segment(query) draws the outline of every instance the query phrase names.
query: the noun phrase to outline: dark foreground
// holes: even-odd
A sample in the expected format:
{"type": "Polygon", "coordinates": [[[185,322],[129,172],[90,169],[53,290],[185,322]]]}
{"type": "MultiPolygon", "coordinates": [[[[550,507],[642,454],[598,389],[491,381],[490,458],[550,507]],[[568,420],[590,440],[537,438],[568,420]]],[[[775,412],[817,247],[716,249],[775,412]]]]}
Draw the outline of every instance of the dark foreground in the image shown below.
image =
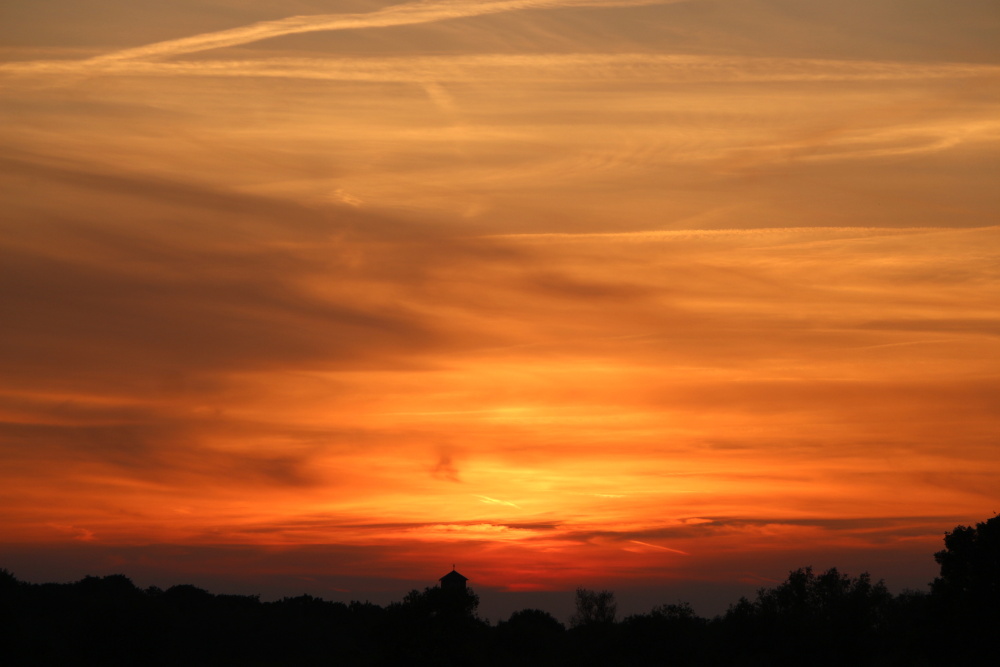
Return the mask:
{"type": "Polygon", "coordinates": [[[216,595],[189,585],[141,590],[125,576],[89,577],[71,584],[28,584],[0,570],[0,663],[14,667],[21,665],[282,666],[311,665],[378,666],[382,665],[709,666],[975,666],[1000,664],[1000,515],[974,527],[959,526],[945,537],[945,549],[934,556],[942,570],[927,592],[908,592],[895,596],[865,574],[851,578],[834,569],[817,575],[808,568],[792,571],[786,581],[773,589],[761,589],[754,600],[740,599],[722,617],[698,618],[687,604],[666,605],[617,621],[613,593],[577,590],[577,612],[568,630],[545,611],[526,609],[493,626],[477,618],[478,597],[470,590],[424,589],[386,607],[365,603],[337,603],[306,596],[262,603],[257,596],[216,595]]]}

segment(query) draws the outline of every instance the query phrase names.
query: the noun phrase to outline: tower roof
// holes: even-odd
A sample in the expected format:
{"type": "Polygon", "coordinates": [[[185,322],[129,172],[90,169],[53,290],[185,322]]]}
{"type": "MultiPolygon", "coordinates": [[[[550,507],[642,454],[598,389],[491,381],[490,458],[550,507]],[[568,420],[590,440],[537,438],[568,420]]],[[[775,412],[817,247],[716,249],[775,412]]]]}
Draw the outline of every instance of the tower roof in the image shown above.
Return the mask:
{"type": "Polygon", "coordinates": [[[454,569],[439,579],[442,585],[453,584],[463,584],[469,579],[461,574],[454,569]]]}

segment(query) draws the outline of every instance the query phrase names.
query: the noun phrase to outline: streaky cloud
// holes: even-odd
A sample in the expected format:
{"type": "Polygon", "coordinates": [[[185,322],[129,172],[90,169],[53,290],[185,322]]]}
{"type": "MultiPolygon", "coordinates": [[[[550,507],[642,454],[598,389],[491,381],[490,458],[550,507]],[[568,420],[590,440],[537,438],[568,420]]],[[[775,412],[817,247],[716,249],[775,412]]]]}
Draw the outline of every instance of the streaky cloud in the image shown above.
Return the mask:
{"type": "Polygon", "coordinates": [[[342,81],[408,82],[476,82],[488,77],[516,76],[518,81],[564,81],[568,77],[588,80],[650,80],[666,82],[851,82],[973,78],[1000,78],[1000,66],[964,63],[913,64],[904,62],[709,55],[632,53],[534,53],[530,54],[476,54],[397,57],[331,57],[323,58],[289,57],[198,60],[174,62],[115,57],[111,54],[86,60],[39,60],[0,64],[0,72],[20,74],[70,73],[98,68],[101,75],[154,76],[247,77],[342,81]]]}
{"type": "Polygon", "coordinates": [[[89,61],[95,64],[112,61],[172,56],[245,44],[279,36],[322,31],[349,30],[419,24],[521,10],[572,7],[609,7],[638,6],[688,1],[680,0],[507,0],[481,3],[459,0],[442,2],[424,1],[393,5],[371,13],[292,16],[284,19],[260,22],[236,28],[156,43],[99,56],[89,61]]]}
{"type": "MultiPolygon", "coordinates": [[[[897,228],[873,227],[769,227],[763,228],[693,229],[632,231],[626,232],[601,232],[567,233],[553,232],[504,234],[495,234],[481,237],[522,241],[560,241],[615,240],[632,241],[681,240],[693,238],[721,238],[747,236],[792,234],[873,236],[895,236],[915,234],[947,232],[952,233],[956,232],[956,228],[938,227],[919,227],[897,228]]],[[[998,226],[986,226],[966,229],[966,231],[991,231],[1000,230],[998,226]]]]}
{"type": "Polygon", "coordinates": [[[634,539],[629,541],[633,543],[669,552],[685,555],[690,555],[690,553],[685,551],[680,550],[653,544],[634,539]]]}

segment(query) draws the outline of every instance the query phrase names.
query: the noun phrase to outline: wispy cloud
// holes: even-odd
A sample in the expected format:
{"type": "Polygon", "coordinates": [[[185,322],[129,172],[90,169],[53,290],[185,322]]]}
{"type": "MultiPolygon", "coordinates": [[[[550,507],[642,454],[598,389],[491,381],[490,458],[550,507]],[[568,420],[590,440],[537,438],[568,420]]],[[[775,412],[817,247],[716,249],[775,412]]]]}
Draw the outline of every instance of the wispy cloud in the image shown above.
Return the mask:
{"type": "Polygon", "coordinates": [[[520,509],[520,506],[512,502],[497,499],[481,495],[477,495],[480,501],[487,504],[508,506],[515,508],[520,509]]]}
{"type": "Polygon", "coordinates": [[[427,82],[469,82],[516,77],[521,81],[557,81],[584,76],[590,81],[625,80],[655,81],[664,83],[703,82],[756,83],[903,81],[1000,77],[1000,66],[987,64],[953,63],[914,64],[898,62],[707,55],[640,53],[539,53],[535,54],[470,54],[435,56],[324,58],[278,57],[262,59],[206,59],[172,62],[139,57],[117,59],[109,55],[83,60],[25,61],[0,64],[0,72],[19,73],[64,73],[88,71],[105,75],[158,76],[254,77],[341,81],[427,82]]]}
{"type": "MultiPolygon", "coordinates": [[[[593,241],[612,240],[625,242],[634,241],[681,241],[701,238],[712,239],[722,239],[735,237],[758,236],[785,237],[799,235],[808,235],[814,242],[818,238],[856,238],[893,236],[945,232],[954,233],[955,229],[943,227],[887,228],[883,227],[765,227],[761,228],[697,229],[679,229],[626,232],[530,233],[491,235],[483,238],[508,239],[522,241],[593,241]]],[[[1000,230],[1000,227],[978,227],[971,231],[983,231],[1000,230]]]]}
{"type": "Polygon", "coordinates": [[[682,555],[689,555],[691,553],[680,550],[666,547],[659,545],[652,544],[645,542],[637,540],[629,540],[629,542],[640,545],[645,546],[664,551],[681,554],[682,555]]]}
{"type": "Polygon", "coordinates": [[[336,14],[295,16],[273,21],[266,21],[227,30],[209,33],[123,50],[93,58],[90,62],[94,64],[112,61],[151,58],[159,58],[245,44],[284,35],[323,31],[352,30],[420,24],[521,10],[573,7],[616,7],[661,4],[686,0],[505,0],[489,2],[470,2],[466,0],[442,1],[428,0],[389,6],[371,13],[359,14],[336,14]]]}

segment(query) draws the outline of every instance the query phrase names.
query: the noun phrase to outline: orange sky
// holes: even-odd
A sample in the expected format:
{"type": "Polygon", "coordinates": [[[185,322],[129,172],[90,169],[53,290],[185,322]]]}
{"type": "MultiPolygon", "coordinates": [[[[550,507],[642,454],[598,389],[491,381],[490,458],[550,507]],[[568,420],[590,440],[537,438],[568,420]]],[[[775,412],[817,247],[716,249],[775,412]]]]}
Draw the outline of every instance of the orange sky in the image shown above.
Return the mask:
{"type": "Polygon", "coordinates": [[[1000,510],[1000,189],[995,187],[1000,149],[1000,10],[992,0],[798,0],[431,0],[393,5],[375,0],[194,0],[176,2],[13,0],[0,9],[0,561],[18,576],[41,581],[120,571],[159,586],[187,581],[335,597],[395,596],[436,579],[455,562],[481,591],[563,591],[582,586],[663,591],[665,603],[689,583],[761,585],[805,564],[867,570],[898,587],[929,582],[943,531],[1000,510]]]}

